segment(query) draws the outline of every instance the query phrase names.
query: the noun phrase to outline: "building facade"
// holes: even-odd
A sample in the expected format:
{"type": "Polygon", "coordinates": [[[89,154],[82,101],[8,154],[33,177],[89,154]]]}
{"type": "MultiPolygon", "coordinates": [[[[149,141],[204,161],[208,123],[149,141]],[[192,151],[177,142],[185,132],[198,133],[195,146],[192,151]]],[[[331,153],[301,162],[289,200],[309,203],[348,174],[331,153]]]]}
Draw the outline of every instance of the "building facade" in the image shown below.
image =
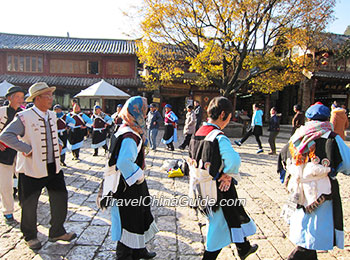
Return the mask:
{"type": "MultiPolygon", "coordinates": [[[[44,81],[51,86],[56,86],[55,97],[54,103],[59,103],[66,108],[70,108],[70,102],[74,95],[102,79],[131,95],[139,94],[139,89],[143,89],[143,84],[138,74],[140,68],[136,54],[136,41],[127,40],[82,39],[78,38],[25,35],[0,33],[0,82],[5,80],[13,84],[27,89],[33,84],[40,81],[44,81]]],[[[119,100],[107,100],[105,110],[111,114],[114,110],[119,100]]],[[[99,99],[93,100],[80,100],[82,108],[91,108],[99,99]]]]}

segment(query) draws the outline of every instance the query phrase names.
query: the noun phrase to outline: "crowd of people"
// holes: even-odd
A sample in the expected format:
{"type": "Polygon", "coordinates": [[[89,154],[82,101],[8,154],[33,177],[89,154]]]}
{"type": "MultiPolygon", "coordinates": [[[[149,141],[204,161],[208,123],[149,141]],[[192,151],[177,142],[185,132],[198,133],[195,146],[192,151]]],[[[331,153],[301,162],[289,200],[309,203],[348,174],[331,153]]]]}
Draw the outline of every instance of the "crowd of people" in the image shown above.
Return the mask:
{"type": "MultiPolygon", "coordinates": [[[[37,236],[37,208],[40,195],[43,188],[48,190],[51,213],[49,241],[72,241],[77,235],[73,232],[67,232],[64,225],[67,214],[68,195],[62,167],[66,166],[65,153],[71,150],[74,160],[79,160],[79,154],[86,136],[91,135],[91,146],[94,150],[93,156],[98,156],[98,149],[102,147],[108,155],[104,176],[98,195],[98,203],[101,208],[111,207],[111,230],[112,240],[117,241],[116,256],[117,260],[151,259],[157,255],[146,249],[146,244],[159,231],[151,211],[148,187],[144,172],[145,168],[146,146],[156,151],[159,127],[164,123],[164,134],[161,141],[169,151],[174,151],[177,140],[178,118],[170,104],[165,104],[163,116],[159,111],[157,104],[153,103],[148,106],[147,99],[139,96],[129,98],[124,105],[118,105],[116,113],[109,116],[96,104],[90,117],[83,113],[77,101],[73,100],[71,112],[64,113],[61,105],[56,104],[51,112],[55,88],[40,82],[31,86],[25,100],[25,91],[19,87],[11,87],[6,95],[9,104],[0,108],[0,193],[5,221],[10,224],[15,221],[13,217],[14,205],[13,186],[14,174],[18,179],[18,188],[21,211],[20,229],[29,248],[36,250],[43,246],[37,236]],[[121,205],[111,204],[111,199],[133,200],[137,198],[146,203],[121,205]],[[24,101],[33,103],[25,109],[21,108],[24,101]]],[[[286,186],[291,196],[284,209],[284,218],[290,223],[290,240],[297,245],[289,256],[288,260],[317,259],[317,250],[330,250],[335,246],[344,249],[344,233],[341,200],[336,175],[340,172],[350,175],[350,149],[346,146],[344,132],[349,125],[346,111],[335,103],[329,108],[318,101],[303,113],[299,105],[294,106],[295,115],[292,121],[292,136],[279,154],[277,165],[281,180],[286,186]]],[[[188,147],[189,155],[187,162],[189,170],[189,195],[200,202],[193,206],[204,214],[208,221],[206,239],[206,247],[203,256],[205,260],[216,259],[223,247],[235,242],[240,259],[245,259],[258,250],[258,245],[249,243],[248,237],[256,233],[255,221],[248,215],[241,204],[228,206],[221,202],[239,199],[236,188],[241,178],[239,173],[240,157],[222,130],[230,123],[234,111],[231,103],[226,97],[215,97],[208,105],[206,122],[202,124],[203,110],[198,101],[188,105],[183,131],[184,141],[178,148],[183,150],[188,147]]],[[[258,145],[257,154],[264,152],[260,138],[263,133],[263,112],[258,104],[254,104],[251,124],[246,134],[234,143],[240,147],[253,134],[258,145]]],[[[272,106],[268,123],[270,155],[277,154],[276,139],[280,130],[280,121],[276,108],[272,106]]]]}

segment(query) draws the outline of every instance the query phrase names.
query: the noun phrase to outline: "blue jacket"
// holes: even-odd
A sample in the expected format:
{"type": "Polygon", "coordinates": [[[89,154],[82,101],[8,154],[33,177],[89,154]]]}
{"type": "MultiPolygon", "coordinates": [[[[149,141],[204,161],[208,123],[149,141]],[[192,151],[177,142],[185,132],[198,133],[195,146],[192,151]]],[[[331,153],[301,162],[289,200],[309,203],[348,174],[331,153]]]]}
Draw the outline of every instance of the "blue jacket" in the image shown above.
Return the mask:
{"type": "Polygon", "coordinates": [[[156,128],[158,129],[160,124],[163,120],[161,115],[158,110],[153,111],[155,112],[149,111],[147,117],[147,123],[146,121],[147,127],[148,129],[152,129],[156,128]],[[153,123],[156,122],[156,124],[153,123]]]}

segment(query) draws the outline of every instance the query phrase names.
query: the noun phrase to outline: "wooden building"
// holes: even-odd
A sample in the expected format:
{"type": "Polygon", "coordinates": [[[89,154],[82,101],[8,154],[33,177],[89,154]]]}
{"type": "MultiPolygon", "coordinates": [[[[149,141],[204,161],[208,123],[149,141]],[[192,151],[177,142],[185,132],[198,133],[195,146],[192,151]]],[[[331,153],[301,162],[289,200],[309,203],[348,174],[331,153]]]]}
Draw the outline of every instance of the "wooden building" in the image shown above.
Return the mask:
{"type": "MultiPolygon", "coordinates": [[[[139,89],[143,88],[143,84],[138,74],[139,69],[138,60],[136,54],[136,41],[127,40],[85,39],[77,38],[44,36],[24,35],[0,33],[0,82],[5,80],[15,85],[21,86],[26,89],[36,82],[43,81],[52,86],[56,86],[55,97],[54,103],[59,103],[67,108],[70,107],[70,102],[73,96],[82,90],[103,79],[113,85],[131,95],[135,95],[140,93],[139,89]]],[[[112,101],[106,103],[106,111],[111,113],[114,111],[118,101],[112,101]]],[[[81,104],[83,108],[92,107],[97,100],[91,100],[89,104],[85,101],[81,104]]]]}

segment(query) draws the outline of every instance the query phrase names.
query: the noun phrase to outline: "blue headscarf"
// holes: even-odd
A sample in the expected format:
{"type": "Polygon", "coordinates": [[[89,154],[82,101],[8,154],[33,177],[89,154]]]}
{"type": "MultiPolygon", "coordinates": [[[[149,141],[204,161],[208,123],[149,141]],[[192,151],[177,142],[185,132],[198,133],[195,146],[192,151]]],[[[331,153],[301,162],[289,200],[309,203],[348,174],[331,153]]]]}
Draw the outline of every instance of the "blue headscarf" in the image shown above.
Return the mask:
{"type": "Polygon", "coordinates": [[[124,120],[126,125],[127,125],[136,132],[142,135],[145,133],[146,122],[145,119],[147,112],[148,105],[147,104],[147,99],[143,97],[137,96],[128,99],[119,114],[119,118],[120,117],[124,120]]]}

